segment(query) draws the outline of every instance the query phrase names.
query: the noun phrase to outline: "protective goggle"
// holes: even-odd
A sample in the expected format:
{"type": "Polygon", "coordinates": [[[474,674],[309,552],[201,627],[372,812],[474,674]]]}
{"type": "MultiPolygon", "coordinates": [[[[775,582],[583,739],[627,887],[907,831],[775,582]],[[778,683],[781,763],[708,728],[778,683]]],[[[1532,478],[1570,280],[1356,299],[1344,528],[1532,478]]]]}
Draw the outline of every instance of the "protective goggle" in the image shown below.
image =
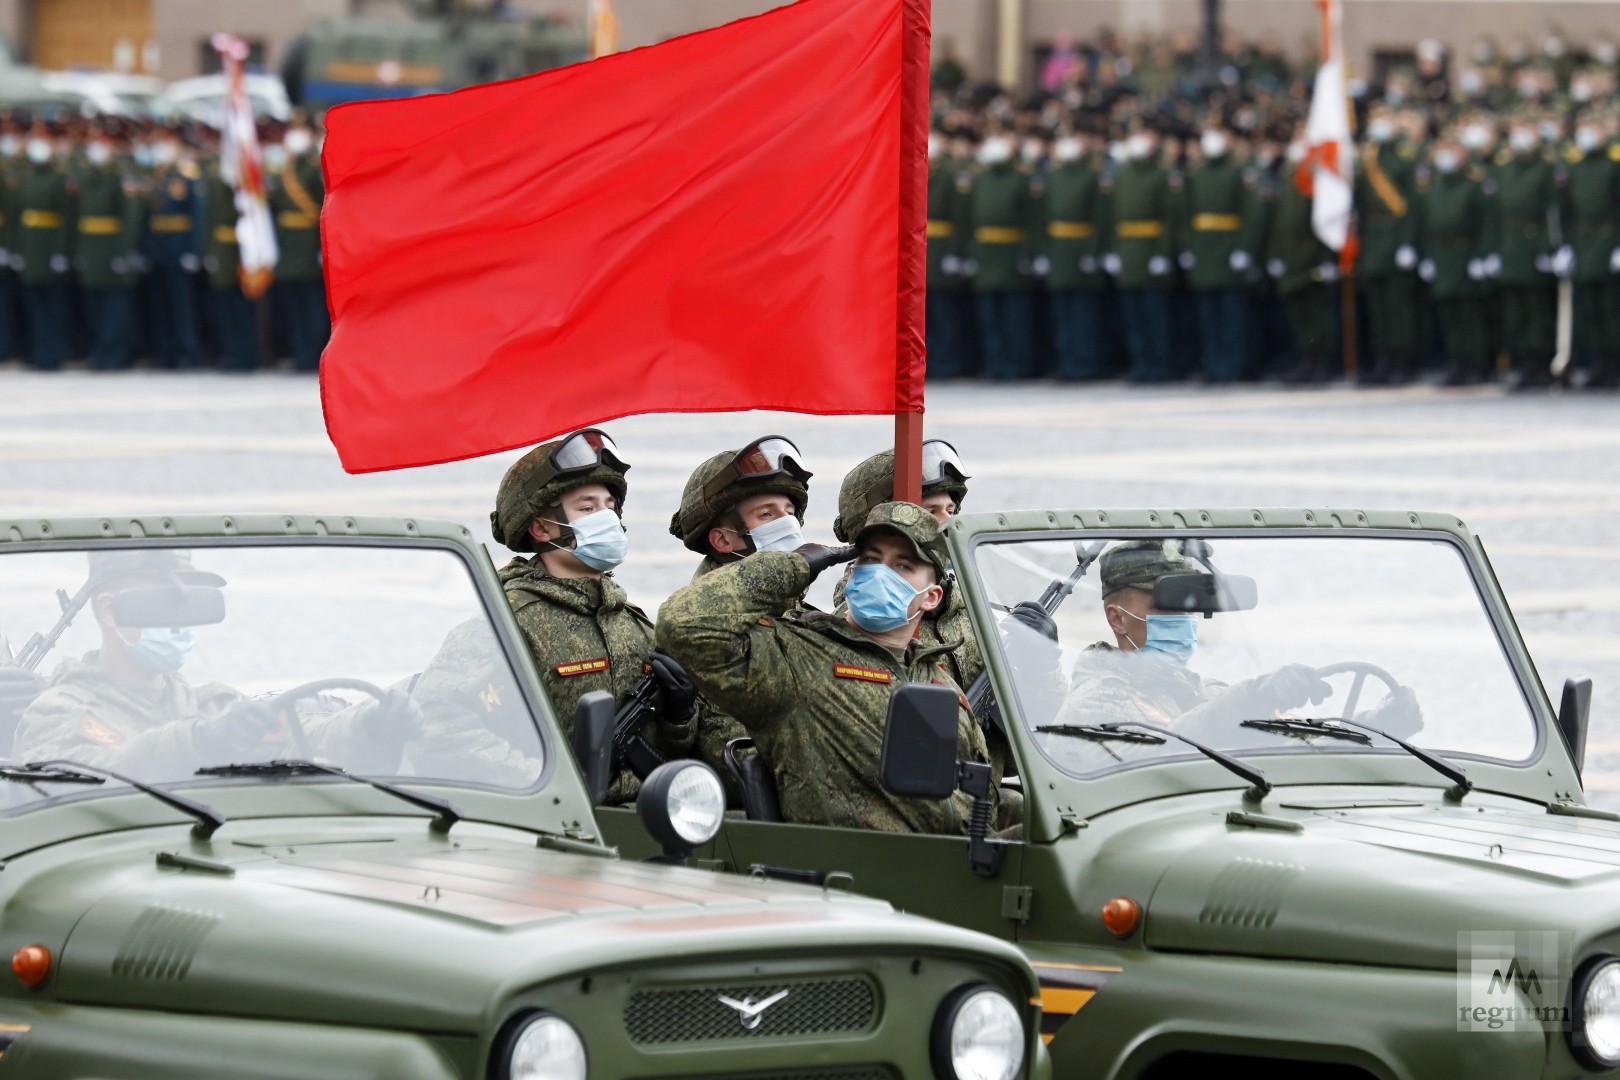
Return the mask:
{"type": "Polygon", "coordinates": [[[730,485],[740,480],[756,480],[779,475],[790,475],[802,483],[814,475],[802,465],[802,454],[794,443],[783,437],[773,435],[760,438],[744,447],[735,454],[729,468],[721,471],[705,485],[705,496],[711,499],[718,497],[730,485]]]}
{"type": "Polygon", "coordinates": [[[585,429],[567,437],[550,455],[550,461],[555,474],[562,475],[592,469],[602,463],[605,458],[621,471],[628,468],[612,438],[598,429],[585,429]]]}
{"type": "Polygon", "coordinates": [[[966,472],[959,455],[951,444],[943,440],[931,439],[923,442],[921,449],[921,482],[925,486],[950,479],[965,481],[971,478],[966,472]]]}

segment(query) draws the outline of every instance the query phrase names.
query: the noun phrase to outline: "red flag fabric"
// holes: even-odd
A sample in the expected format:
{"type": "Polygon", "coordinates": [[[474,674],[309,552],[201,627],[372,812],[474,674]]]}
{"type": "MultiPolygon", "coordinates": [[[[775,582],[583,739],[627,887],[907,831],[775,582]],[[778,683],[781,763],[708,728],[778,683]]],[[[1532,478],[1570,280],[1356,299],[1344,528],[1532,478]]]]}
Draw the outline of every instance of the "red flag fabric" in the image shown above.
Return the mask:
{"type": "Polygon", "coordinates": [[[444,462],[528,445],[582,426],[640,412],[776,409],[825,414],[921,411],[920,247],[924,228],[923,131],[902,130],[903,99],[926,94],[927,0],[802,0],[762,15],[653,46],[507,82],[422,98],[341,105],[328,113],[322,239],[333,333],[322,360],[321,390],[328,431],[346,470],[360,472],[444,462]]]}

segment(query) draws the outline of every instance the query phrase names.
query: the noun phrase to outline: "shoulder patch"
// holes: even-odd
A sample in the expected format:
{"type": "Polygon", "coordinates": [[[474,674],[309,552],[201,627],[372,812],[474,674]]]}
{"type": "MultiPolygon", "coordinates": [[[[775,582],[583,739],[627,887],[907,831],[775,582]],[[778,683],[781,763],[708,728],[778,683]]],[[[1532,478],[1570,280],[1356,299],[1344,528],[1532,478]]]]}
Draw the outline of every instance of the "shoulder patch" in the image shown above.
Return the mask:
{"type": "Polygon", "coordinates": [[[121,733],[101,721],[90,712],[82,714],[79,724],[79,730],[82,735],[91,741],[104,746],[120,746],[124,739],[121,733]]]}
{"type": "Polygon", "coordinates": [[[556,674],[561,677],[569,677],[608,670],[610,662],[607,656],[592,659],[562,662],[555,665],[556,674]]]}
{"type": "Polygon", "coordinates": [[[893,682],[893,674],[887,670],[864,667],[852,664],[834,664],[833,674],[837,678],[888,684],[893,682]]]}

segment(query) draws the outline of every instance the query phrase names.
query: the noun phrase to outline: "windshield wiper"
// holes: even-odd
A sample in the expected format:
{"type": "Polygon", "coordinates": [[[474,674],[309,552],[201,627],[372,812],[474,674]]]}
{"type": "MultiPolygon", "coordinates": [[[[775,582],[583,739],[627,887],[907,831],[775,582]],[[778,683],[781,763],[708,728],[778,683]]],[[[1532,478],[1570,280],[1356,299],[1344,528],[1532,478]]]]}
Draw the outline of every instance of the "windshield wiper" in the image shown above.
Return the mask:
{"type": "MultiPolygon", "coordinates": [[[[76,783],[91,783],[90,773],[123,783],[197,819],[192,831],[197,838],[208,839],[227,821],[226,817],[208,805],[105,768],[66,759],[55,759],[47,761],[31,762],[21,767],[22,771],[31,775],[27,779],[76,783]]],[[[8,775],[6,779],[24,779],[8,775]]]]}
{"type": "Polygon", "coordinates": [[[339,767],[304,759],[276,759],[264,762],[240,763],[197,769],[196,775],[227,777],[268,776],[329,775],[366,785],[405,802],[434,813],[435,817],[430,826],[435,832],[446,832],[464,815],[446,799],[420,793],[380,780],[353,774],[339,767]]]}
{"type": "Polygon", "coordinates": [[[1117,741],[1146,744],[1162,744],[1166,742],[1164,738],[1150,733],[1125,731],[1119,730],[1110,725],[1064,724],[1038,725],[1034,730],[1038,733],[1049,733],[1101,741],[1117,741]]]}
{"type": "Polygon", "coordinates": [[[68,783],[99,785],[105,783],[105,778],[81,771],[39,764],[16,764],[8,763],[0,763],[0,780],[22,783],[36,783],[41,782],[68,783]]]}
{"type": "Polygon", "coordinates": [[[1149,731],[1184,743],[1251,784],[1250,788],[1242,794],[1246,802],[1260,802],[1272,790],[1272,786],[1263,772],[1205,744],[1192,739],[1168,727],[1140,721],[1118,721],[1098,725],[1101,729],[1110,731],[1126,727],[1149,731]]]}
{"type": "MultiPolygon", "coordinates": [[[[1341,718],[1326,719],[1304,719],[1293,722],[1326,728],[1330,726],[1343,726],[1357,729],[1388,740],[1453,782],[1453,786],[1445,794],[1448,800],[1459,801],[1474,787],[1463,768],[1381,729],[1352,720],[1341,718]]],[[[1245,725],[1257,726],[1274,721],[1245,721],[1245,725]]]]}
{"type": "Polygon", "coordinates": [[[1351,741],[1370,746],[1372,739],[1368,734],[1336,726],[1336,721],[1282,717],[1267,719],[1245,720],[1240,725],[1279,734],[1297,736],[1308,739],[1314,736],[1323,736],[1351,741]]]}

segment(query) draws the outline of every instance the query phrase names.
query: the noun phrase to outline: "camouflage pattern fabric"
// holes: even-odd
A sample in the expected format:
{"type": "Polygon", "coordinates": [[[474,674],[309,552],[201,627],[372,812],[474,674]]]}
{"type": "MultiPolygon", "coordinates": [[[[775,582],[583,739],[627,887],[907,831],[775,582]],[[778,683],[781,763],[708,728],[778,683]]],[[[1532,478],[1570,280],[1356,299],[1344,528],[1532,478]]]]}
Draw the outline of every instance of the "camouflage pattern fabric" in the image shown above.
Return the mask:
{"type": "Polygon", "coordinates": [[[736,455],[743,448],[714,455],[702,462],[686,481],[678,508],[671,518],[669,532],[693,552],[704,556],[706,561],[712,557],[708,542],[708,533],[716,518],[749,497],[762,494],[778,494],[786,496],[794,505],[796,516],[802,526],[808,502],[808,483],[790,474],[750,478],[738,478],[711,496],[704,493],[709,482],[731,467],[736,455]]]}
{"type": "Polygon", "coordinates": [[[534,517],[547,507],[556,505],[569,490],[589,484],[603,484],[614,498],[616,511],[622,519],[627,495],[627,485],[624,474],[630,466],[618,467],[606,457],[590,470],[557,475],[549,456],[572,436],[540,445],[522,456],[508,468],[498,487],[495,508],[490,515],[492,538],[512,551],[535,551],[535,543],[526,530],[534,517]]]}
{"type": "MultiPolygon", "coordinates": [[[[837,514],[833,523],[834,536],[841,541],[849,542],[851,534],[864,523],[871,510],[880,504],[894,499],[894,451],[889,449],[870,456],[846,474],[840,489],[837,514]]],[[[946,473],[944,478],[922,487],[923,498],[946,492],[960,506],[967,493],[966,483],[946,473]]]]}
{"type": "MultiPolygon", "coordinates": [[[[941,650],[912,643],[901,656],[889,651],[843,620],[817,612],[792,610],[812,580],[807,562],[795,552],[762,552],[694,581],[671,596],[659,612],[658,643],[684,665],[705,698],[734,717],[751,733],[774,772],[784,819],[794,822],[899,832],[958,833],[965,830],[971,802],[960,793],[943,802],[900,798],[883,791],[878,781],[878,765],[889,699],[895,686],[910,680],[953,686],[941,650]]],[[[987,762],[988,756],[982,732],[963,701],[958,716],[958,757],[964,761],[987,762]]]]}
{"type": "Polygon", "coordinates": [[[1099,571],[1102,595],[1107,596],[1122,588],[1131,587],[1151,590],[1160,577],[1173,573],[1186,572],[1202,572],[1201,568],[1182,554],[1177,540],[1164,541],[1134,541],[1118,545],[1103,555],[1099,561],[1099,571]]]}
{"type": "MultiPolygon", "coordinates": [[[[499,570],[499,576],[535,662],[552,708],[565,734],[571,734],[579,696],[593,690],[607,690],[621,702],[644,676],[646,659],[654,649],[653,625],[641,610],[629,604],[623,589],[608,574],[598,578],[558,578],[547,575],[539,558],[516,558],[499,570]]],[[[660,718],[647,736],[655,748],[668,759],[690,755],[696,730],[695,717],[678,724],[660,718]]],[[[607,799],[609,806],[632,802],[639,791],[639,781],[627,767],[613,780],[607,799]]]]}
{"type": "Polygon", "coordinates": [[[479,615],[453,628],[410,692],[423,712],[423,734],[407,751],[408,773],[523,788],[538,779],[544,762],[521,748],[536,746],[535,723],[504,664],[503,654],[487,621],[479,615]]]}

